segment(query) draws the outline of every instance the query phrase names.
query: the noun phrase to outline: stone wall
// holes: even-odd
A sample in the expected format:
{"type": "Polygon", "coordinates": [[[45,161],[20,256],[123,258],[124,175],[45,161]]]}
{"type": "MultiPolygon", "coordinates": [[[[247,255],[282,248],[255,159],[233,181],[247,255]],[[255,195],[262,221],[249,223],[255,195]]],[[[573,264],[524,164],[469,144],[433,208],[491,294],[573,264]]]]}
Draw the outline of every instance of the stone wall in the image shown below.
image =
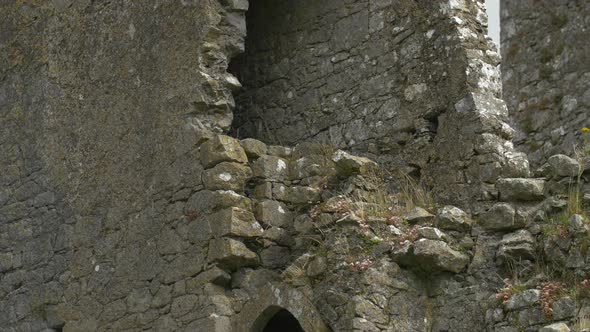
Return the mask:
{"type": "Polygon", "coordinates": [[[574,154],[574,146],[584,144],[581,129],[590,125],[587,119],[587,111],[590,106],[590,75],[588,63],[590,63],[590,49],[586,42],[590,37],[587,27],[590,23],[590,4],[586,1],[514,1],[504,0],[502,4],[502,44],[504,97],[507,103],[513,123],[518,130],[515,141],[519,149],[526,152],[535,164],[540,164],[553,154],[560,153],[574,154]]]}
{"type": "Polygon", "coordinates": [[[66,325],[65,330],[125,329],[151,325],[168,331],[199,317],[177,319],[185,308],[168,315],[171,302],[181,302],[183,306],[201,306],[192,314],[203,315],[207,296],[191,297],[181,286],[184,279],[195,275],[203,269],[205,249],[189,239],[183,207],[190,195],[201,188],[202,168],[197,149],[204,127],[220,131],[231,125],[233,100],[229,89],[238,83],[225,72],[228,57],[243,48],[243,32],[233,18],[243,17],[245,8],[227,6],[228,12],[217,2],[189,1],[153,2],[150,6],[133,1],[103,2],[81,1],[4,1],[0,6],[1,25],[0,30],[0,166],[0,330],[5,331],[35,331],[66,325]]]}
{"type": "MultiPolygon", "coordinates": [[[[531,241],[516,236],[523,230],[536,235],[527,217],[534,214],[547,194],[544,180],[528,179],[528,161],[511,146],[504,103],[499,98],[498,58],[485,35],[485,15],[481,1],[347,1],[344,7],[330,1],[293,6],[294,2],[253,2],[254,23],[270,22],[260,11],[263,5],[299,24],[295,31],[273,21],[288,36],[300,37],[310,25],[318,33],[312,38],[318,59],[309,60],[310,45],[288,44],[279,44],[277,54],[293,51],[287,72],[321,76],[305,84],[293,79],[293,102],[288,91],[268,93],[253,84],[275,85],[265,75],[243,80],[246,87],[237,97],[245,108],[236,115],[248,115],[248,92],[260,106],[275,101],[294,112],[265,117],[286,126],[284,137],[299,144],[293,148],[248,138],[239,140],[223,134],[231,127],[234,102],[231,92],[241,83],[226,71],[230,59],[244,51],[246,0],[154,2],[151,7],[134,1],[109,2],[69,1],[3,3],[1,35],[0,120],[7,130],[0,131],[0,309],[2,331],[61,330],[247,331],[262,327],[278,308],[288,309],[308,331],[370,331],[472,331],[505,326],[504,322],[488,322],[482,305],[501,284],[497,276],[508,274],[502,258],[521,255],[520,245],[531,241]],[[468,212],[452,206],[416,206],[400,199],[403,194],[383,191],[384,173],[398,170],[420,177],[440,202],[459,202],[468,212]],[[317,90],[320,110],[314,102],[302,114],[318,119],[303,131],[288,129],[297,124],[296,109],[308,92],[317,90]],[[386,167],[385,172],[373,161],[335,150],[334,145],[373,156],[386,167]],[[304,64],[317,61],[318,70],[304,64]]],[[[233,63],[242,70],[274,67],[240,66],[254,52],[233,63]]]]}
{"type": "Polygon", "coordinates": [[[513,162],[522,164],[522,156],[510,155],[512,149],[505,140],[511,139],[511,129],[503,122],[507,119],[505,105],[500,99],[499,59],[492,43],[484,34],[487,21],[481,1],[432,1],[428,2],[396,1],[351,1],[344,5],[339,1],[261,1],[254,2],[247,16],[248,36],[246,40],[246,52],[233,60],[230,70],[236,73],[244,87],[237,95],[237,106],[233,132],[240,137],[257,137],[269,142],[291,144],[306,140],[321,141],[367,155],[420,178],[433,187],[456,187],[456,197],[441,194],[439,198],[455,203],[481,196],[481,187],[472,192],[460,184],[482,182],[480,173],[485,173],[483,181],[490,183],[502,173],[514,173],[513,162]],[[482,147],[474,148],[473,143],[487,140],[484,145],[505,146],[500,151],[482,147]]]}

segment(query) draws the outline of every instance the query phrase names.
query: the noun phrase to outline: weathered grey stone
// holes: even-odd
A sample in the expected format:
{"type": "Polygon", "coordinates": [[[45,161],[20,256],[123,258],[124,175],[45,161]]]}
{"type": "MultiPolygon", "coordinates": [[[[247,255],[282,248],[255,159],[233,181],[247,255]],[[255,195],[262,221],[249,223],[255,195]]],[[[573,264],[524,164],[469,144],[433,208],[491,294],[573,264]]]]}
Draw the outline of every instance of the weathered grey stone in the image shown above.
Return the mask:
{"type": "Polygon", "coordinates": [[[310,277],[317,277],[321,275],[326,271],[327,267],[327,260],[325,257],[321,256],[317,256],[310,260],[310,261],[307,266],[306,270],[306,274],[310,277]]]}
{"type": "Polygon", "coordinates": [[[505,305],[506,310],[512,311],[521,309],[533,306],[533,305],[538,304],[540,296],[540,290],[534,289],[528,289],[518,293],[512,295],[505,305]]]}
{"type": "Polygon", "coordinates": [[[384,313],[382,309],[377,306],[366,299],[360,296],[355,296],[352,300],[354,306],[355,314],[371,322],[379,323],[380,324],[384,324],[388,322],[388,317],[384,313]]]}
{"type": "Polygon", "coordinates": [[[3,273],[13,268],[13,257],[12,253],[0,253],[0,272],[3,273]]]}
{"type": "Polygon", "coordinates": [[[209,191],[211,190],[202,190],[191,195],[186,204],[184,209],[186,214],[192,211],[196,213],[204,214],[209,212],[231,207],[236,207],[249,210],[253,207],[250,199],[233,191],[227,190],[209,191]]]}
{"type": "Polygon", "coordinates": [[[516,200],[519,201],[529,201],[540,200],[543,198],[544,190],[544,180],[540,179],[510,178],[506,178],[500,179],[496,182],[496,187],[499,192],[501,200],[506,201],[516,200]]]}
{"type": "Polygon", "coordinates": [[[435,216],[423,208],[419,207],[416,207],[402,217],[406,220],[411,224],[423,224],[432,222],[434,220],[435,216]]]}
{"type": "Polygon", "coordinates": [[[261,262],[262,266],[273,269],[284,267],[290,260],[290,252],[288,248],[273,245],[267,248],[263,249],[260,253],[261,262]]]}
{"type": "Polygon", "coordinates": [[[271,200],[264,200],[256,203],[255,208],[255,215],[257,220],[264,224],[272,226],[283,227],[287,227],[291,224],[292,220],[292,215],[290,211],[285,204],[277,201],[271,200]]]}
{"type": "Polygon", "coordinates": [[[349,176],[357,174],[365,175],[372,171],[376,169],[377,164],[373,161],[367,158],[354,156],[341,150],[337,150],[332,157],[332,160],[335,162],[338,173],[343,176],[349,176]]]}
{"type": "Polygon", "coordinates": [[[542,327],[543,328],[539,329],[539,332],[570,332],[570,330],[568,326],[564,323],[560,322],[561,323],[556,323],[542,327]]]}
{"type": "Polygon", "coordinates": [[[144,312],[148,310],[150,306],[152,300],[152,296],[148,288],[142,288],[138,289],[132,290],[128,297],[126,303],[127,303],[127,307],[130,312],[144,312]]]}
{"type": "Polygon", "coordinates": [[[590,35],[587,31],[576,33],[584,24],[588,10],[587,6],[572,7],[569,1],[545,2],[552,5],[549,10],[541,10],[533,17],[529,16],[531,8],[538,8],[539,2],[532,0],[524,0],[517,3],[507,0],[503,0],[502,31],[502,67],[504,95],[510,110],[511,117],[519,130],[516,142],[521,150],[527,152],[532,162],[538,164],[543,162],[552,155],[558,153],[573,156],[575,150],[579,151],[583,143],[583,134],[579,131],[586,126],[585,113],[589,104],[587,92],[590,85],[588,78],[588,69],[584,65],[587,61],[585,55],[590,49],[583,41],[590,35]],[[533,47],[523,47],[523,41],[533,47]],[[533,81],[537,82],[533,85],[529,85],[533,81]]]}
{"type": "Polygon", "coordinates": [[[582,215],[576,214],[575,214],[570,217],[569,221],[568,230],[571,234],[578,236],[583,236],[589,232],[590,231],[590,227],[585,223],[585,219],[582,215]]]}
{"type": "Polygon", "coordinates": [[[252,194],[254,198],[263,199],[272,199],[273,197],[273,183],[271,182],[262,182],[264,183],[259,184],[255,187],[253,192],[252,194]]]}
{"type": "Polygon", "coordinates": [[[315,203],[319,201],[321,197],[321,193],[320,189],[306,186],[296,186],[288,187],[284,185],[280,184],[273,184],[273,196],[278,200],[294,204],[311,204],[315,203]]]}
{"type": "Polygon", "coordinates": [[[208,283],[211,283],[222,286],[226,286],[231,282],[231,277],[228,273],[217,267],[214,267],[202,272],[195,277],[190,279],[186,283],[186,287],[188,292],[199,290],[201,286],[202,286],[208,283]]]}
{"type": "Polygon", "coordinates": [[[535,248],[534,246],[535,242],[534,238],[528,230],[520,230],[515,232],[504,235],[500,243],[499,250],[497,256],[505,260],[512,260],[517,261],[520,259],[534,259],[535,255],[535,248]]]}
{"type": "Polygon", "coordinates": [[[208,257],[208,261],[217,263],[221,267],[225,269],[234,270],[244,266],[255,266],[259,264],[259,259],[257,255],[246,247],[243,243],[233,239],[227,238],[223,238],[219,239],[214,239],[209,242],[208,257]]]}
{"type": "Polygon", "coordinates": [[[329,176],[335,174],[335,166],[333,161],[329,157],[321,155],[315,155],[311,156],[305,156],[297,159],[293,161],[289,164],[290,168],[289,175],[290,173],[290,179],[294,180],[303,179],[320,176],[329,176]]]}
{"type": "Polygon", "coordinates": [[[232,274],[232,287],[235,288],[249,289],[255,290],[267,286],[272,282],[276,282],[280,277],[277,272],[264,268],[251,269],[249,268],[245,268],[237,271],[232,274]]]}
{"type": "Polygon", "coordinates": [[[418,228],[418,233],[421,238],[424,238],[432,240],[446,240],[447,236],[447,235],[442,232],[438,229],[433,227],[422,227],[418,228]]]}
{"type": "Polygon", "coordinates": [[[247,138],[240,141],[240,144],[249,158],[258,158],[262,156],[263,155],[267,154],[267,148],[266,144],[258,140],[251,138],[247,138]]]}
{"type": "Polygon", "coordinates": [[[221,162],[230,162],[247,163],[248,161],[247,156],[240,144],[239,141],[231,137],[223,135],[217,135],[212,139],[202,144],[200,148],[200,152],[201,160],[206,168],[212,167],[221,162]]]}
{"type": "Polygon", "coordinates": [[[283,158],[289,158],[292,152],[292,149],[288,147],[279,145],[271,145],[267,147],[267,150],[269,155],[278,157],[283,158]]]}
{"type": "Polygon", "coordinates": [[[289,246],[294,244],[294,241],[287,230],[281,228],[272,226],[264,230],[263,237],[272,241],[277,244],[284,246],[289,246]]]}
{"type": "Polygon", "coordinates": [[[286,160],[275,156],[263,155],[256,160],[252,165],[252,170],[255,177],[263,178],[270,181],[284,181],[288,176],[288,168],[286,160]]]}
{"type": "Polygon", "coordinates": [[[244,191],[245,184],[252,176],[252,170],[247,166],[239,163],[223,162],[218,164],[214,167],[203,172],[203,183],[206,189],[211,190],[231,190],[240,193],[244,191]]]}
{"type": "Polygon", "coordinates": [[[469,262],[469,257],[462,253],[453,249],[446,243],[442,241],[424,239],[420,239],[413,244],[406,243],[406,249],[395,252],[393,257],[399,264],[410,266],[417,269],[428,271],[445,271],[457,273],[463,270],[469,262]]]}
{"type": "Polygon", "coordinates": [[[263,231],[261,225],[254,219],[254,214],[249,211],[235,207],[223,210],[222,210],[208,217],[209,223],[214,235],[217,237],[232,236],[248,238],[253,238],[262,236],[263,231]]]}
{"type": "Polygon", "coordinates": [[[249,3],[248,0],[223,0],[223,2],[228,4],[230,10],[243,11],[247,11],[249,7],[249,3]]]}
{"type": "Polygon", "coordinates": [[[552,318],[555,320],[564,320],[569,319],[575,316],[576,312],[576,302],[572,298],[568,297],[564,297],[554,302],[552,306],[552,318]]]}
{"type": "Polygon", "coordinates": [[[552,173],[557,176],[562,177],[576,177],[581,171],[581,167],[578,161],[574,159],[562,154],[558,154],[550,157],[547,162],[551,167],[552,173]]]}
{"type": "Polygon", "coordinates": [[[449,230],[465,232],[471,228],[472,221],[466,213],[462,210],[456,207],[452,206],[445,206],[439,210],[435,221],[436,227],[437,227],[443,230],[449,230]]]}
{"type": "Polygon", "coordinates": [[[507,203],[497,203],[491,207],[488,211],[482,214],[479,219],[479,222],[482,227],[489,230],[496,230],[496,231],[517,229],[525,226],[526,220],[521,218],[516,218],[516,211],[514,207],[507,203]]]}

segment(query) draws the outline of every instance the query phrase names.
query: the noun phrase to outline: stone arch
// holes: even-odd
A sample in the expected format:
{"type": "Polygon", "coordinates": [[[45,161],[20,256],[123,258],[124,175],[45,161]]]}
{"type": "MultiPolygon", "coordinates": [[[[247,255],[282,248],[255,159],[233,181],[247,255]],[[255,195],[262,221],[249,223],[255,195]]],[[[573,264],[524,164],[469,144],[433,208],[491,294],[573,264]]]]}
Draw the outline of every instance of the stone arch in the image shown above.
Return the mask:
{"type": "Polygon", "coordinates": [[[304,330],[301,324],[293,315],[290,311],[281,307],[273,305],[264,310],[258,318],[254,322],[251,328],[252,332],[257,331],[264,332],[279,331],[300,332],[304,330]]]}
{"type": "Polygon", "coordinates": [[[324,323],[319,313],[311,301],[301,291],[282,285],[273,284],[252,293],[255,294],[244,306],[240,314],[236,316],[232,323],[234,331],[247,332],[263,332],[269,321],[278,314],[285,311],[295,318],[305,332],[329,332],[331,331],[324,323]]]}

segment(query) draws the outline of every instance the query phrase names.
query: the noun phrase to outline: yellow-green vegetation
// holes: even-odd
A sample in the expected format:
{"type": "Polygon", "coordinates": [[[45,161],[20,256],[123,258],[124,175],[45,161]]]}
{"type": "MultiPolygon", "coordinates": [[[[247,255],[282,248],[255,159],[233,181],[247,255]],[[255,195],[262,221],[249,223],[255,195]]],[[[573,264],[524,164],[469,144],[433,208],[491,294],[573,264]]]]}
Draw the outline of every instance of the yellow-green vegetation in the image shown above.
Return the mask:
{"type": "Polygon", "coordinates": [[[581,316],[576,319],[573,331],[581,331],[590,329],[590,316],[581,316]]]}
{"type": "Polygon", "coordinates": [[[430,190],[423,184],[418,182],[408,175],[403,173],[399,175],[401,186],[401,191],[400,196],[405,205],[407,212],[414,208],[418,206],[429,210],[437,208],[436,206],[430,190]]]}
{"type": "Polygon", "coordinates": [[[575,178],[569,185],[567,196],[563,196],[568,200],[564,211],[554,216],[550,216],[548,223],[544,226],[543,231],[546,236],[555,236],[564,237],[568,235],[568,227],[570,219],[573,215],[580,215],[584,218],[584,222],[588,222],[590,213],[587,211],[582,202],[583,194],[581,190],[582,176],[586,161],[590,154],[590,128],[585,127],[581,129],[583,140],[581,147],[574,147],[575,156],[580,166],[575,178]]]}

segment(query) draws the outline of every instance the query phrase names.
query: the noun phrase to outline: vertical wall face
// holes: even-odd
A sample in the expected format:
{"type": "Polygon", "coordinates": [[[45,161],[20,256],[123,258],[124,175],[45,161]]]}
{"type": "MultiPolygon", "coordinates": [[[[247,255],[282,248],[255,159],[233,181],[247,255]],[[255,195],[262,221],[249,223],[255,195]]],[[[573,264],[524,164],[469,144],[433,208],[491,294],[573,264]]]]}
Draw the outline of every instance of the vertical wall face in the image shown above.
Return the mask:
{"type": "MultiPolygon", "coordinates": [[[[0,325],[11,330],[38,330],[65,325],[64,330],[186,330],[229,331],[231,320],[251,294],[259,294],[258,285],[266,287],[293,258],[287,247],[300,243],[283,234],[304,225],[310,208],[321,196],[316,172],[336,172],[331,158],[321,170],[313,162],[328,156],[303,151],[290,163],[290,149],[209,134],[229,129],[234,103],[230,91],[241,84],[225,71],[230,58],[244,50],[246,0],[176,1],[147,4],[135,2],[47,1],[1,5],[0,54],[0,120],[4,130],[0,131],[0,309],[0,325]],[[296,226],[289,209],[303,216],[296,226]],[[284,224],[272,226],[278,217],[284,224]]],[[[317,140],[377,155],[384,161],[410,165],[421,172],[444,200],[466,202],[481,194],[500,176],[526,173],[507,140],[511,133],[504,121],[504,105],[500,99],[496,56],[483,35],[485,20],[481,1],[344,1],[259,1],[254,3],[251,51],[235,62],[245,85],[235,128],[246,134],[286,143],[317,140]],[[264,125],[255,124],[259,106],[264,125]]],[[[407,316],[407,310],[416,309],[406,322],[409,331],[424,329],[425,306],[413,307],[427,299],[418,281],[406,270],[409,292],[391,291],[391,320],[407,316]]],[[[322,308],[339,307],[345,315],[330,316],[334,326],[351,327],[357,312],[370,304],[357,297],[357,309],[334,297],[322,308]]],[[[297,313],[312,317],[301,324],[324,327],[320,316],[312,309],[297,313]]],[[[357,284],[344,269],[339,281],[354,293],[357,284]]],[[[287,309],[300,308],[303,289],[288,298],[295,303],[287,309]]],[[[386,260],[384,283],[398,274],[386,260]]],[[[441,322],[442,329],[453,330],[460,318],[441,322]]],[[[282,305],[279,293],[268,294],[270,305],[282,305]]],[[[435,316],[449,306],[443,300],[432,308],[435,316]]],[[[481,321],[474,320],[467,330],[480,330],[481,321]]],[[[377,282],[365,281],[367,286],[381,287],[377,282]]]]}
{"type": "MultiPolygon", "coordinates": [[[[36,331],[68,323],[67,328],[89,331],[110,326],[115,330],[146,325],[162,330],[174,330],[177,322],[161,310],[180,294],[171,294],[173,284],[202,270],[206,244],[196,244],[198,231],[194,230],[190,241],[183,204],[193,191],[201,189],[201,167],[196,147],[199,129],[205,127],[218,130],[229,127],[233,100],[228,88],[233,82],[225,73],[224,56],[241,49],[239,27],[226,22],[227,17],[244,15],[239,11],[226,15],[218,2],[190,1],[152,2],[148,5],[134,1],[103,2],[99,1],[4,1],[0,6],[0,168],[0,325],[8,330],[36,331]]],[[[187,300],[194,306],[198,300],[192,298],[187,300]]]]}
{"type": "Polygon", "coordinates": [[[590,39],[590,4],[586,1],[535,1],[531,0],[519,1],[503,0],[502,5],[502,31],[503,77],[504,97],[507,103],[514,123],[519,132],[515,140],[520,149],[529,153],[529,157],[536,163],[540,163],[553,154],[560,153],[572,154],[574,145],[582,143],[580,128],[590,126],[587,117],[587,112],[590,105],[590,47],[586,41],[590,39]]]}
{"type": "Polygon", "coordinates": [[[367,153],[399,169],[421,175],[433,186],[444,188],[457,185],[454,195],[440,195],[447,201],[455,203],[475,196],[460,184],[479,182],[481,172],[487,173],[485,181],[493,182],[503,170],[511,147],[474,151],[474,142],[491,141],[488,145],[501,146],[510,136],[510,129],[502,123],[506,119],[505,106],[500,99],[499,60],[484,34],[486,18],[481,1],[436,1],[420,2],[400,0],[378,1],[350,1],[343,5],[341,1],[280,1],[261,0],[253,2],[247,16],[248,34],[245,54],[234,59],[230,67],[245,87],[236,96],[234,133],[241,137],[256,137],[272,143],[293,144],[306,140],[321,141],[362,153],[367,153]],[[478,93],[475,103],[470,93],[478,93]],[[486,138],[480,137],[481,133],[491,133],[486,138]]]}
{"type": "Polygon", "coordinates": [[[231,68],[237,73],[245,89],[236,96],[238,106],[234,126],[237,135],[244,137],[258,137],[274,143],[294,144],[304,140],[326,141],[340,147],[347,147],[370,150],[376,154],[386,151],[393,153],[420,149],[419,145],[431,140],[437,129],[437,116],[446,110],[451,100],[459,96],[463,87],[451,82],[460,81],[465,72],[451,69],[465,67],[457,51],[457,42],[446,39],[453,29],[452,23],[441,11],[442,2],[388,1],[327,1],[254,0],[248,13],[248,34],[245,53],[234,60],[231,68]]]}

